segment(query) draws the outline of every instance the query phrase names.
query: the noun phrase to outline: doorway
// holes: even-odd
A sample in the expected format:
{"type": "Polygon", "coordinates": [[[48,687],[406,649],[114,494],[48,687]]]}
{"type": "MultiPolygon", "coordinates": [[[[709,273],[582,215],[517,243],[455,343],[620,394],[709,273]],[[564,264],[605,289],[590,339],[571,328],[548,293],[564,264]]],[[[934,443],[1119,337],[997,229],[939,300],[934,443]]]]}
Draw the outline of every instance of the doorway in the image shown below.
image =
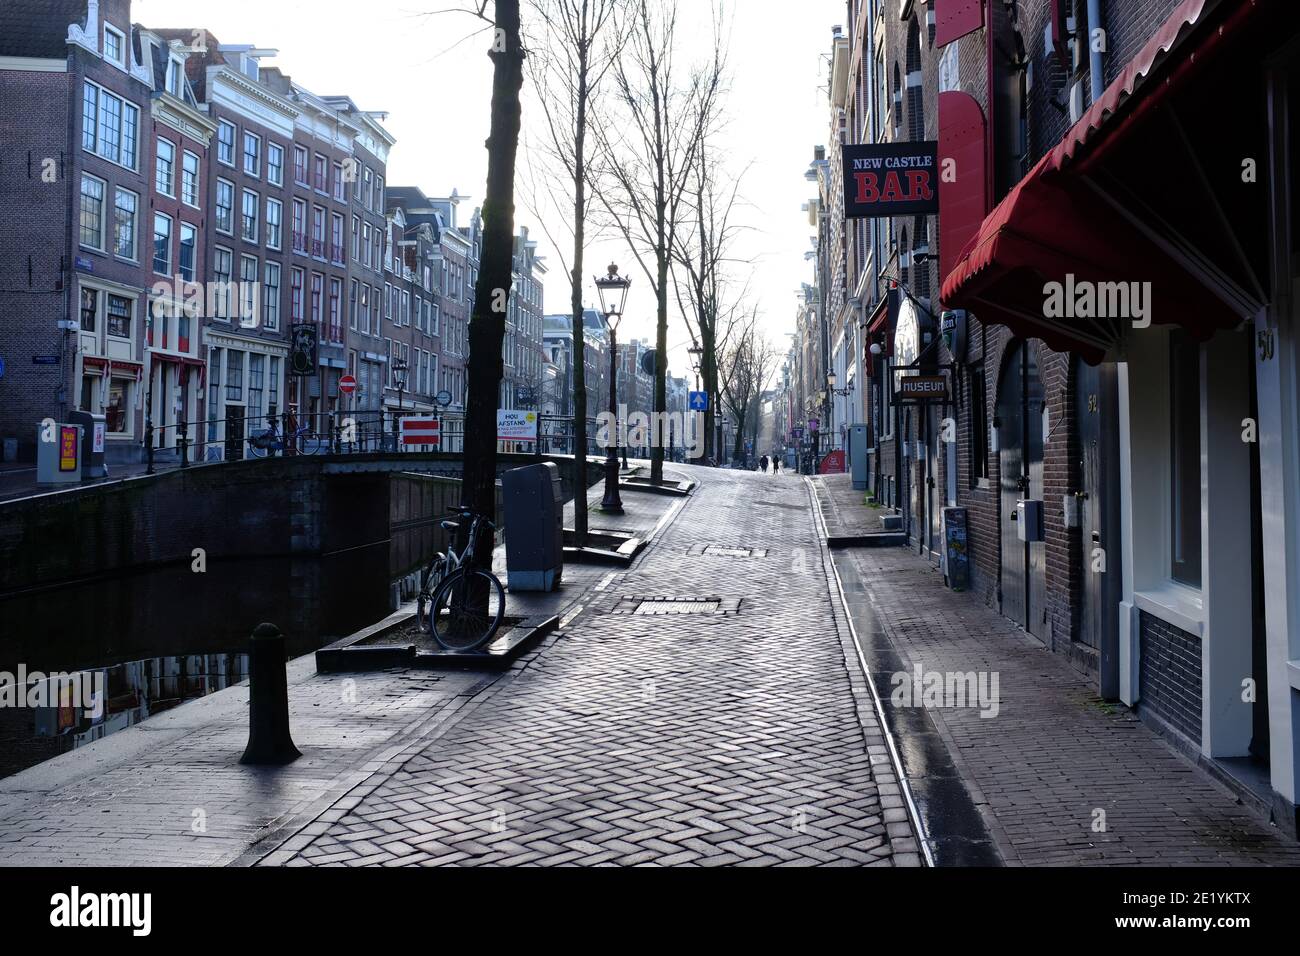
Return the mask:
{"type": "Polygon", "coordinates": [[[1001,533],[1001,592],[1002,613],[1041,640],[1047,640],[1045,541],[1021,539],[1019,505],[1023,501],[1043,503],[1044,397],[1038,366],[1037,347],[1021,339],[1010,346],[999,382],[996,421],[999,453],[1001,533]]]}
{"type": "Polygon", "coordinates": [[[225,461],[243,460],[244,456],[245,407],[241,405],[226,404],[225,439],[225,461]]]}

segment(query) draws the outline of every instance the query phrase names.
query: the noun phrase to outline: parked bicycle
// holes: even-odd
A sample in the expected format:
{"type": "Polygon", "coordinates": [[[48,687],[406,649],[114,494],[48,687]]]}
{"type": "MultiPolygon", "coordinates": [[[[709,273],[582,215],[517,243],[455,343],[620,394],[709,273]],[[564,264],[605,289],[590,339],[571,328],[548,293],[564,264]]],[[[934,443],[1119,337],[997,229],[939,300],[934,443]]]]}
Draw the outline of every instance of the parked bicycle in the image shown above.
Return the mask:
{"type": "Polygon", "coordinates": [[[423,572],[417,606],[417,622],[421,630],[432,633],[439,645],[446,649],[461,652],[473,652],[489,643],[501,625],[504,613],[505,599],[503,585],[490,571],[472,566],[476,544],[481,532],[495,532],[496,526],[486,517],[464,507],[449,509],[457,518],[441,521],[441,527],[454,535],[467,523],[469,531],[467,544],[459,554],[450,545],[446,553],[438,553],[423,572]]]}
{"type": "Polygon", "coordinates": [[[328,445],[329,439],[317,436],[308,424],[295,428],[287,438],[280,433],[278,417],[269,417],[270,427],[247,439],[250,457],[264,458],[275,452],[284,453],[287,449],[298,455],[314,455],[320,450],[322,445],[328,445]]]}

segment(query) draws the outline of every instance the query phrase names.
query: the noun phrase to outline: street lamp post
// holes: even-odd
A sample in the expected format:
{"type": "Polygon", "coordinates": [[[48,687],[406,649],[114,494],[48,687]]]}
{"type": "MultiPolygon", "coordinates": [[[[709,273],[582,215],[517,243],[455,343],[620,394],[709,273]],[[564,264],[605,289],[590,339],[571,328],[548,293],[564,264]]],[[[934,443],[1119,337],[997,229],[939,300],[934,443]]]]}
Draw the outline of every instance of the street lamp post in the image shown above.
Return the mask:
{"type": "Polygon", "coordinates": [[[622,514],[624,510],[619,492],[619,483],[617,380],[617,327],[623,313],[630,280],[619,275],[617,265],[611,264],[608,269],[608,274],[595,280],[610,339],[610,412],[615,432],[614,443],[607,443],[607,453],[605,465],[605,487],[601,511],[610,514],[622,514]]]}
{"type": "Polygon", "coordinates": [[[398,357],[394,361],[391,370],[394,382],[399,392],[399,405],[398,410],[393,419],[394,447],[396,451],[401,452],[400,425],[404,402],[404,391],[407,383],[408,365],[402,358],[398,357]]]}

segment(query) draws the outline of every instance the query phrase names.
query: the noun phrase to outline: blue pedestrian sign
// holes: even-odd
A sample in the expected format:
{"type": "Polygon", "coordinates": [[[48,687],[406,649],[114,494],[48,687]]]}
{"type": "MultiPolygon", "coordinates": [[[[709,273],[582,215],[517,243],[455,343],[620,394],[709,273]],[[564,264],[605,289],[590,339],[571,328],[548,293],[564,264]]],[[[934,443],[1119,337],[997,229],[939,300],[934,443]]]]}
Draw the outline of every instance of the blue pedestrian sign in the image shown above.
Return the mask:
{"type": "Polygon", "coordinates": [[[691,411],[707,412],[709,405],[707,392],[698,391],[691,391],[689,398],[689,407],[691,411]]]}

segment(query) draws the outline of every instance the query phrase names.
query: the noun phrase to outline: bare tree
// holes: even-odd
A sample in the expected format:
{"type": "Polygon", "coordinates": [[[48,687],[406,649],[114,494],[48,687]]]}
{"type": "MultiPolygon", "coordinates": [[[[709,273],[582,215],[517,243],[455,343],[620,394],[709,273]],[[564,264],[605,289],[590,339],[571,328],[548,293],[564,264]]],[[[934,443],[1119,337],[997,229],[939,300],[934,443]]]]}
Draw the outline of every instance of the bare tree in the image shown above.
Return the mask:
{"type": "MultiPolygon", "coordinates": [[[[681,77],[676,62],[678,0],[631,0],[627,39],[613,73],[620,116],[594,126],[605,173],[596,184],[598,198],[616,231],[623,236],[655,294],[657,310],[656,367],[653,411],[666,412],[667,333],[669,284],[676,236],[681,227],[692,164],[700,144],[716,121],[725,71],[725,59],[722,47],[720,14],[714,9],[714,43],[710,58],[681,77]]],[[[660,484],[663,474],[664,436],[656,435],[653,442],[651,480],[660,484]]]]}
{"type": "MultiPolygon", "coordinates": [[[[691,184],[687,195],[695,228],[681,230],[674,238],[673,256],[678,267],[674,272],[674,289],[694,345],[702,349],[701,372],[705,392],[710,395],[718,395],[718,357],[720,340],[744,306],[748,287],[733,295],[727,266],[733,263],[728,254],[733,242],[744,227],[733,223],[732,214],[740,201],[739,194],[744,171],[724,185],[720,159],[708,146],[707,139],[701,138],[691,170],[691,184]],[[684,273],[684,280],[678,281],[678,272],[684,273]]],[[[722,457],[714,450],[716,408],[711,402],[705,414],[705,455],[716,460],[722,457]]]]}
{"type": "MultiPolygon", "coordinates": [[[[532,0],[538,31],[531,71],[546,124],[547,149],[537,157],[547,168],[545,196],[571,233],[573,253],[571,262],[564,262],[571,286],[574,439],[575,545],[584,546],[588,530],[587,483],[587,391],[585,379],[584,260],[589,204],[589,161],[587,141],[592,104],[616,55],[611,39],[619,34],[614,17],[623,0],[532,0]]],[[[562,244],[543,226],[564,261],[562,244]]],[[[539,215],[544,225],[553,217],[539,215]]]]}
{"type": "Polygon", "coordinates": [[[756,432],[762,395],[770,386],[779,362],[778,351],[763,335],[759,327],[757,311],[753,309],[729,331],[728,339],[719,355],[719,375],[723,397],[737,424],[733,445],[733,459],[741,457],[745,432],[756,432]]]}

